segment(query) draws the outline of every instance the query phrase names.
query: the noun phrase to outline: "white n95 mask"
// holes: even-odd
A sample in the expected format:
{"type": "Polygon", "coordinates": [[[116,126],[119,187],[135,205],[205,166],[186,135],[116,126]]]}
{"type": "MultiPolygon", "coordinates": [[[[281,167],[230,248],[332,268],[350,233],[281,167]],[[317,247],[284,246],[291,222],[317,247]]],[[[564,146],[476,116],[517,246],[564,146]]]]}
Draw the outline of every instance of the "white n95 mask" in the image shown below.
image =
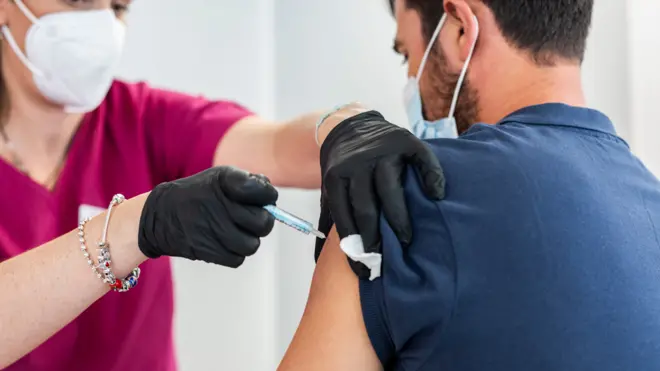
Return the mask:
{"type": "Polygon", "coordinates": [[[21,61],[32,73],[36,86],[45,98],[52,102],[63,106],[66,112],[79,113],[89,112],[99,106],[108,92],[114,78],[124,45],[125,27],[116,17],[111,9],[80,11],[70,11],[51,13],[37,19],[21,0],[15,0],[16,5],[32,23],[25,36],[25,54],[20,49],[7,25],[2,25],[1,32],[11,48],[21,61]]]}
{"type": "Polygon", "coordinates": [[[411,128],[414,134],[421,139],[446,138],[458,138],[456,121],[454,116],[459,95],[465,76],[477,42],[479,30],[478,21],[474,18],[477,29],[477,37],[471,47],[470,51],[459,76],[455,89],[448,116],[435,121],[428,121],[424,118],[422,102],[419,86],[420,79],[431,50],[447,18],[447,12],[441,18],[432,36],[422,59],[416,77],[410,77],[404,89],[404,103],[406,107],[406,111],[411,128]]]}

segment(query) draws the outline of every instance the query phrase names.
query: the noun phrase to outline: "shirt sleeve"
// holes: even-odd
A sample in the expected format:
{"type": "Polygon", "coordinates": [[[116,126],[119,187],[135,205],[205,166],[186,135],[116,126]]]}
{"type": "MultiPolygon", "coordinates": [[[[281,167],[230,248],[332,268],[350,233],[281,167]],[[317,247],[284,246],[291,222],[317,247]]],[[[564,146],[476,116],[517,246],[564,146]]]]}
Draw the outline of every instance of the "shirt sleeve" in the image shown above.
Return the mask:
{"type": "Polygon", "coordinates": [[[154,172],[154,177],[157,182],[169,181],[194,174],[212,166],[216,148],[229,129],[237,122],[246,117],[253,115],[251,111],[236,103],[228,101],[213,101],[200,97],[153,88],[149,88],[143,109],[143,118],[147,133],[147,149],[154,172]]]}
{"type": "Polygon", "coordinates": [[[413,226],[413,244],[403,249],[389,225],[382,218],[381,225],[383,262],[381,277],[373,281],[360,280],[360,294],[363,316],[369,337],[378,356],[386,370],[396,367],[413,370],[420,368],[441,340],[441,332],[451,315],[455,298],[455,277],[456,265],[449,231],[437,203],[427,199],[422,193],[417,182],[415,172],[409,169],[405,187],[407,202],[413,226]]]}

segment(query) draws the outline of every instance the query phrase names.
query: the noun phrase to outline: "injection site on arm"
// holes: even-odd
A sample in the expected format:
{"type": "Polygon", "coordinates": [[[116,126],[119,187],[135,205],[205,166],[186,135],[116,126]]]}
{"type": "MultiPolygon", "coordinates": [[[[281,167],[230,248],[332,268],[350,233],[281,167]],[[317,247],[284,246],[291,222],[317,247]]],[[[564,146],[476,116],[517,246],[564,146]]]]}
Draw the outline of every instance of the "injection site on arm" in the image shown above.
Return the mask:
{"type": "Polygon", "coordinates": [[[358,286],[358,280],[346,261],[346,257],[339,247],[339,239],[334,229],[329,235],[316,267],[306,307],[300,324],[283,360],[277,371],[324,371],[347,370],[376,371],[383,370],[372,347],[363,321],[358,286]]]}

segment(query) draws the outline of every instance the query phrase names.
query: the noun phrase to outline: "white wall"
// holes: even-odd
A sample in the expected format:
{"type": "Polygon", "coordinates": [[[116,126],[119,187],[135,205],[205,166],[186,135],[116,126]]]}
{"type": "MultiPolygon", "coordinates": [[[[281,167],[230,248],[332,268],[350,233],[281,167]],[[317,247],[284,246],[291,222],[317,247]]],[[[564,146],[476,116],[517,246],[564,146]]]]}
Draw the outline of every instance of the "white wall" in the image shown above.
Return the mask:
{"type": "Polygon", "coordinates": [[[628,43],[626,51],[629,67],[629,73],[628,86],[631,118],[630,142],[637,153],[651,171],[660,177],[660,48],[660,3],[656,0],[626,0],[627,10],[626,14],[629,27],[627,38],[628,43]]]}
{"type": "MultiPolygon", "coordinates": [[[[235,99],[268,117],[287,118],[304,111],[322,108],[357,99],[379,109],[393,122],[405,123],[401,94],[406,71],[391,50],[395,27],[383,0],[185,0],[144,0],[135,2],[129,25],[129,43],[121,75],[133,79],[145,79],[157,85],[209,96],[235,99]]],[[[177,300],[177,339],[182,371],[228,370],[235,371],[273,370],[291,338],[303,310],[313,268],[313,239],[279,227],[257,255],[237,271],[197,263],[175,262],[177,300]]],[[[598,0],[585,67],[585,90],[591,105],[602,110],[614,120],[619,131],[641,149],[647,160],[658,154],[653,144],[660,131],[652,123],[660,113],[653,93],[660,84],[658,72],[652,71],[660,60],[656,45],[658,4],[656,0],[598,0]]],[[[318,215],[318,193],[287,190],[281,193],[280,206],[315,222],[318,215]]],[[[660,170],[660,160],[653,165],[660,170]]]]}
{"type": "Polygon", "coordinates": [[[628,33],[628,28],[626,20],[626,1],[596,0],[591,36],[588,41],[588,47],[584,66],[583,83],[589,105],[607,114],[615,125],[619,134],[626,139],[630,136],[629,78],[629,62],[627,53],[628,33]]]}
{"type": "MultiPolygon", "coordinates": [[[[222,97],[236,100],[267,117],[273,115],[272,40],[272,2],[268,0],[135,0],[129,19],[128,43],[121,75],[131,79],[145,79],[155,85],[218,98],[222,97]]],[[[263,243],[262,251],[237,270],[178,260],[174,263],[177,302],[175,323],[181,371],[215,371],[220,370],[243,371],[270,370],[275,369],[274,344],[275,315],[274,309],[274,257],[277,247],[277,233],[263,243]]]]}

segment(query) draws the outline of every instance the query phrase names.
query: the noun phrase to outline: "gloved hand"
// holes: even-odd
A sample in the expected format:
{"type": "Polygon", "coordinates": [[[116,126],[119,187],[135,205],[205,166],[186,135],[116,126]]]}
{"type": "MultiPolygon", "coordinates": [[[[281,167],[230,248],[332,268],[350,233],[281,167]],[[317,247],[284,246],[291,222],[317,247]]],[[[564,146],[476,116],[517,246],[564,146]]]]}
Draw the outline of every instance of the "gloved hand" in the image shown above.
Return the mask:
{"type": "Polygon", "coordinates": [[[192,260],[201,260],[234,268],[239,267],[247,256],[254,254],[260,246],[260,238],[269,234],[274,227],[274,218],[262,206],[276,203],[278,196],[277,191],[264,176],[251,174],[236,168],[223,166],[212,168],[187,178],[160,184],[149,195],[143,209],[140,222],[138,241],[140,249],[145,256],[152,258],[163,256],[181,257],[192,260]]]}
{"type": "MultiPolygon", "coordinates": [[[[320,158],[323,182],[319,230],[327,234],[334,223],[343,244],[347,236],[360,235],[365,253],[381,253],[381,240],[379,226],[381,209],[387,221],[403,246],[409,245],[413,237],[402,184],[406,168],[411,165],[417,170],[423,191],[430,198],[439,200],[444,198],[445,178],[440,164],[428,145],[418,139],[409,131],[387,122],[381,114],[375,111],[367,111],[344,120],[331,131],[322,145],[320,158]]],[[[348,259],[354,271],[361,278],[369,278],[372,273],[363,263],[348,259]]],[[[315,255],[318,260],[324,241],[317,239],[315,255]]]]}

